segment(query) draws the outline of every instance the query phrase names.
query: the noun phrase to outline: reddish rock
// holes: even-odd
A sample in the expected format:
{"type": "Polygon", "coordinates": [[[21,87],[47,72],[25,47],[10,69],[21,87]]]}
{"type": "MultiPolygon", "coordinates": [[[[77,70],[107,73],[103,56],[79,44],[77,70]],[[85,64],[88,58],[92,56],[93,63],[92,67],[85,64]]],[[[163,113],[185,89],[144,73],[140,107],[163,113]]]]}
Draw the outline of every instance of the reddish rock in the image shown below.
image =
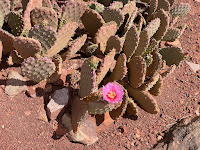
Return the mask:
{"type": "Polygon", "coordinates": [[[53,94],[51,99],[47,106],[47,114],[49,118],[49,119],[54,120],[55,120],[61,111],[64,107],[64,106],[68,104],[69,98],[69,92],[67,88],[61,88],[63,89],[56,90],[53,94]]]}
{"type": "MultiPolygon", "coordinates": [[[[103,130],[109,126],[114,123],[114,121],[110,116],[109,112],[105,112],[107,113],[103,114],[103,119],[102,117],[103,121],[102,119],[101,123],[98,123],[101,125],[97,126],[97,129],[98,131],[103,130]]],[[[97,122],[100,122],[98,121],[102,118],[99,117],[96,117],[97,122]]]]}
{"type": "Polygon", "coordinates": [[[54,130],[56,134],[56,135],[61,136],[65,135],[67,132],[67,128],[61,123],[56,122],[54,126],[54,130]]]}
{"type": "Polygon", "coordinates": [[[70,118],[69,114],[64,114],[62,118],[62,122],[65,126],[67,128],[67,132],[66,134],[69,140],[76,142],[78,142],[88,145],[90,145],[96,142],[98,139],[95,127],[95,123],[91,120],[90,119],[86,119],[81,123],[79,127],[78,127],[76,132],[73,131],[71,121],[71,116],[70,118]]]}
{"type": "Polygon", "coordinates": [[[51,92],[53,88],[51,84],[47,83],[45,86],[44,91],[46,93],[51,92]]]}
{"type": "Polygon", "coordinates": [[[33,98],[36,97],[36,87],[34,86],[28,86],[27,89],[26,94],[27,92],[27,95],[33,98]]]}

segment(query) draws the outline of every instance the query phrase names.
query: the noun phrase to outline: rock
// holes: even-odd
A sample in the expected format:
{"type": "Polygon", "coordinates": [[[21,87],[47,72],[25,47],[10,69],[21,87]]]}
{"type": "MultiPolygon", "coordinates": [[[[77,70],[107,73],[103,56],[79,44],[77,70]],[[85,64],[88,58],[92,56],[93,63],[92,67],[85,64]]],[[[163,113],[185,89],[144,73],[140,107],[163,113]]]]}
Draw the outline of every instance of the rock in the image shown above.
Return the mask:
{"type": "Polygon", "coordinates": [[[127,129],[126,126],[120,126],[118,129],[120,133],[122,133],[126,134],[127,133],[127,129]]]}
{"type": "Polygon", "coordinates": [[[44,110],[44,106],[40,106],[37,112],[38,112],[38,116],[37,119],[45,122],[48,122],[48,120],[45,109],[44,110]]]}
{"type": "Polygon", "coordinates": [[[47,106],[47,114],[49,118],[49,119],[54,120],[55,120],[61,111],[64,107],[64,106],[68,104],[69,98],[69,90],[67,88],[63,88],[58,90],[57,90],[53,93],[52,97],[47,106]]]}
{"type": "Polygon", "coordinates": [[[86,119],[83,121],[82,122],[77,129],[77,130],[75,133],[72,128],[71,117],[70,118],[69,114],[64,114],[62,118],[62,122],[65,126],[67,128],[67,132],[66,134],[70,141],[78,142],[83,144],[90,145],[96,142],[98,139],[96,132],[95,125],[93,121],[89,119],[86,119]]]}
{"type": "Polygon", "coordinates": [[[166,42],[166,45],[169,46],[181,47],[181,43],[180,43],[179,39],[176,40],[172,42],[166,42]]]}
{"type": "Polygon", "coordinates": [[[193,63],[186,61],[185,62],[187,63],[194,73],[195,73],[200,70],[200,65],[198,64],[193,63]]]}
{"type": "Polygon", "coordinates": [[[61,123],[56,122],[54,126],[54,130],[56,134],[56,135],[61,136],[65,135],[67,132],[67,128],[61,123]]]}
{"type": "Polygon", "coordinates": [[[28,86],[27,89],[26,94],[30,97],[35,98],[36,96],[36,87],[34,86],[28,86]]]}
{"type": "Polygon", "coordinates": [[[105,112],[107,113],[101,115],[97,115],[95,116],[96,118],[97,126],[98,124],[97,129],[98,131],[103,130],[109,128],[107,127],[114,123],[114,121],[110,116],[109,112],[105,112]]]}
{"type": "Polygon", "coordinates": [[[152,148],[155,150],[161,150],[159,149],[166,150],[190,150],[188,149],[194,150],[200,148],[200,116],[195,116],[197,117],[188,117],[179,121],[167,131],[163,138],[152,148]]]}
{"type": "Polygon", "coordinates": [[[27,90],[26,82],[25,78],[22,77],[18,72],[14,71],[10,72],[9,71],[8,77],[6,82],[5,93],[10,96],[14,96],[20,94],[18,93],[22,93],[22,92],[27,90]]]}

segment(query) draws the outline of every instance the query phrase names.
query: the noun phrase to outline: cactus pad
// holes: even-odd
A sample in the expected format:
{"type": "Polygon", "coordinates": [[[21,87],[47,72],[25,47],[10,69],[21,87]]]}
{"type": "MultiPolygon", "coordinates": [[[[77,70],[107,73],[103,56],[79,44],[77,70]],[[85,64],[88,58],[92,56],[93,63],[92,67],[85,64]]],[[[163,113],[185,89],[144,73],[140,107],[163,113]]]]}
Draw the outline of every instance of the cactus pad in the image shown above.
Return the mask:
{"type": "Polygon", "coordinates": [[[156,114],[159,113],[160,109],[159,111],[158,105],[154,97],[147,91],[141,91],[137,89],[132,88],[129,84],[126,88],[127,88],[129,94],[140,107],[147,112],[152,114],[156,114]]]}
{"type": "Polygon", "coordinates": [[[119,9],[123,8],[123,3],[119,1],[114,1],[111,5],[110,3],[109,9],[119,9]]]}
{"type": "Polygon", "coordinates": [[[103,79],[109,70],[111,65],[112,65],[112,61],[113,62],[116,51],[114,48],[113,50],[104,57],[103,61],[100,66],[100,67],[97,71],[97,84],[99,84],[103,79]]]}
{"type": "Polygon", "coordinates": [[[96,74],[94,69],[90,67],[90,62],[93,58],[92,56],[91,58],[85,61],[82,66],[81,71],[81,76],[80,85],[79,96],[83,98],[84,97],[89,95],[97,90],[96,78],[96,74]]]}
{"type": "Polygon", "coordinates": [[[160,75],[158,80],[154,86],[149,90],[150,94],[155,95],[153,96],[158,96],[161,92],[163,84],[163,80],[161,75],[160,75]]]}
{"type": "Polygon", "coordinates": [[[117,60],[117,62],[113,71],[110,76],[114,82],[115,81],[122,80],[125,76],[127,73],[126,60],[126,56],[123,52],[122,54],[120,54],[117,60]]]}
{"type": "Polygon", "coordinates": [[[146,64],[145,60],[142,57],[138,56],[134,56],[136,57],[132,57],[130,61],[127,65],[129,70],[129,76],[130,86],[134,88],[137,88],[143,84],[145,79],[146,71],[146,64]]]}
{"type": "Polygon", "coordinates": [[[153,56],[153,61],[149,66],[147,69],[146,73],[146,77],[149,78],[150,78],[161,69],[163,61],[162,60],[162,55],[155,51],[154,50],[152,54],[153,56]]]}
{"type": "Polygon", "coordinates": [[[174,28],[168,28],[168,29],[165,35],[162,40],[163,41],[167,41],[172,42],[176,40],[176,39],[180,37],[181,33],[182,32],[178,29],[174,28]]]}
{"type": "Polygon", "coordinates": [[[92,9],[98,12],[98,13],[102,13],[103,12],[105,8],[104,5],[101,4],[97,2],[91,1],[89,2],[88,2],[87,6],[92,9]]]}
{"type": "Polygon", "coordinates": [[[93,36],[95,36],[95,35],[98,30],[105,22],[100,14],[94,10],[90,9],[87,9],[81,18],[83,24],[88,32],[93,36]]]}
{"type": "Polygon", "coordinates": [[[182,50],[180,48],[176,47],[168,47],[164,48],[161,48],[159,52],[162,56],[163,60],[165,60],[167,65],[170,66],[174,64],[177,66],[178,66],[181,61],[185,58],[183,52],[182,54],[182,50]]]}
{"type": "Polygon", "coordinates": [[[62,53],[62,57],[65,61],[66,57],[68,59],[74,56],[81,48],[84,44],[87,38],[87,34],[84,34],[84,35],[80,37],[75,40],[74,40],[72,44],[66,52],[62,53]]]}
{"type": "Polygon", "coordinates": [[[14,51],[13,42],[13,41],[15,37],[13,35],[2,29],[0,29],[0,40],[2,41],[3,45],[3,54],[9,54],[13,49],[14,51]]]}
{"type": "Polygon", "coordinates": [[[178,5],[174,7],[174,8],[170,10],[170,14],[171,14],[173,18],[179,16],[179,17],[183,17],[185,15],[189,12],[191,8],[189,4],[188,3],[185,3],[178,5]]]}
{"type": "Polygon", "coordinates": [[[46,52],[46,55],[49,57],[51,57],[58,53],[66,46],[67,46],[70,39],[74,34],[76,29],[77,29],[78,25],[76,22],[71,22],[67,23],[58,31],[57,36],[57,40],[56,40],[54,45],[46,52]]]}
{"type": "Polygon", "coordinates": [[[128,101],[127,109],[126,110],[129,116],[130,115],[137,115],[138,111],[137,106],[132,99],[133,98],[129,98],[128,101]]]}
{"type": "Polygon", "coordinates": [[[10,1],[8,0],[1,0],[0,3],[0,29],[3,25],[5,16],[10,12],[10,1]]]}
{"type": "Polygon", "coordinates": [[[40,82],[49,77],[55,72],[55,68],[56,68],[54,63],[48,58],[47,57],[43,57],[37,58],[30,57],[26,59],[25,59],[21,66],[22,74],[23,72],[24,76],[36,82],[40,82]]]}
{"type": "Polygon", "coordinates": [[[149,33],[150,38],[156,33],[160,25],[160,18],[157,18],[148,23],[147,27],[144,29],[147,30],[149,33]]]}
{"type": "Polygon", "coordinates": [[[137,29],[134,24],[129,30],[126,35],[126,36],[123,49],[124,49],[124,52],[128,60],[129,62],[129,60],[132,56],[134,54],[139,42],[139,36],[137,30],[137,29]]]}
{"type": "Polygon", "coordinates": [[[11,12],[7,15],[8,23],[9,27],[10,27],[12,32],[15,36],[19,36],[22,32],[24,27],[24,24],[23,19],[21,15],[15,12],[11,12]]]}
{"type": "Polygon", "coordinates": [[[57,30],[58,20],[57,14],[53,9],[45,7],[37,7],[31,11],[31,14],[30,12],[32,26],[37,25],[51,26],[52,27],[56,30],[57,30]]]}
{"type": "Polygon", "coordinates": [[[28,37],[36,39],[40,42],[43,50],[42,53],[44,53],[53,46],[57,38],[57,34],[54,28],[50,26],[34,25],[36,26],[32,27],[30,31],[29,30],[29,34],[28,37]]]}
{"type": "Polygon", "coordinates": [[[116,49],[116,53],[120,53],[122,51],[123,43],[121,39],[116,35],[114,35],[110,37],[107,42],[106,47],[106,51],[105,52],[106,54],[112,50],[113,48],[116,49]]]}
{"type": "Polygon", "coordinates": [[[83,1],[78,1],[68,0],[63,7],[62,15],[61,19],[65,21],[66,23],[71,22],[78,22],[81,17],[84,13],[86,9],[87,6],[86,5],[83,1]]]}
{"type": "Polygon", "coordinates": [[[147,30],[143,30],[140,34],[140,38],[138,46],[136,50],[135,51],[134,57],[135,56],[139,56],[143,54],[146,50],[149,44],[150,40],[150,36],[148,31],[147,30]]]}
{"type": "Polygon", "coordinates": [[[169,11],[170,7],[170,4],[168,0],[158,0],[158,5],[157,10],[158,12],[161,8],[162,9],[166,11],[169,11]]]}
{"type": "Polygon", "coordinates": [[[34,54],[41,52],[42,48],[40,43],[39,41],[32,38],[18,37],[17,36],[13,42],[13,44],[15,48],[21,57],[25,59],[29,57],[32,57],[36,55],[34,54]]]}
{"type": "Polygon", "coordinates": [[[116,23],[112,21],[112,22],[107,23],[102,26],[97,32],[95,35],[95,36],[94,40],[96,44],[100,44],[100,50],[101,52],[99,53],[104,53],[106,49],[106,45],[109,38],[114,35],[116,31],[117,25],[116,23]]]}
{"type": "Polygon", "coordinates": [[[102,13],[103,19],[104,17],[105,22],[115,21],[117,23],[117,27],[118,27],[123,23],[124,17],[124,16],[121,10],[119,9],[114,9],[106,8],[102,13]]]}

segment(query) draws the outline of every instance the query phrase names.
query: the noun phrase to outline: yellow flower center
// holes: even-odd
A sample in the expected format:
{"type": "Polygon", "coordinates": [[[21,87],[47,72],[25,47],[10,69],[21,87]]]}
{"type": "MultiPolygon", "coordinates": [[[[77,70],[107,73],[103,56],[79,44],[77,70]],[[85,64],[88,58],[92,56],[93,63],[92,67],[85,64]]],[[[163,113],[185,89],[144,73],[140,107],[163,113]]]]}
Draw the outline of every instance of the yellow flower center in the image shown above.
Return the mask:
{"type": "Polygon", "coordinates": [[[113,91],[109,92],[107,96],[111,99],[114,99],[116,95],[117,94],[113,91]]]}

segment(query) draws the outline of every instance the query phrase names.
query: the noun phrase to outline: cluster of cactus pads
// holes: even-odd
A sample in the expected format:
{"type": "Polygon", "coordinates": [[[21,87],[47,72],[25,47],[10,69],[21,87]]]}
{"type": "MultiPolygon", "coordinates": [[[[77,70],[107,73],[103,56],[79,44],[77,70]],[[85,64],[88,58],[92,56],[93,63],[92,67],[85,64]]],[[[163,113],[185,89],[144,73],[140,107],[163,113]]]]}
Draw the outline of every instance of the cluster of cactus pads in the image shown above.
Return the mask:
{"type": "MultiPolygon", "coordinates": [[[[75,122],[80,124],[86,114],[103,114],[109,111],[111,118],[116,119],[125,113],[126,109],[128,114],[133,115],[138,113],[136,104],[147,112],[154,114],[159,113],[159,108],[157,103],[155,97],[160,94],[164,79],[173,72],[174,69],[185,57],[181,47],[168,46],[160,47],[160,43],[164,41],[171,42],[175,41],[181,36],[187,26],[180,23],[180,18],[187,14],[191,7],[186,3],[174,7],[174,0],[107,0],[68,0],[60,2],[53,0],[22,0],[22,4],[7,0],[0,0],[0,49],[3,48],[3,54],[9,54],[8,60],[8,64],[21,64],[21,69],[24,76],[38,83],[44,80],[52,83],[56,81],[61,73],[62,64],[74,57],[78,52],[85,60],[81,68],[81,72],[78,92],[79,100],[83,102],[87,109],[77,114],[75,122]],[[104,100],[102,94],[102,87],[110,82],[116,83],[123,89],[124,93],[122,101],[115,104],[111,104],[104,100]]],[[[76,109],[73,102],[71,109],[76,109]]]]}

